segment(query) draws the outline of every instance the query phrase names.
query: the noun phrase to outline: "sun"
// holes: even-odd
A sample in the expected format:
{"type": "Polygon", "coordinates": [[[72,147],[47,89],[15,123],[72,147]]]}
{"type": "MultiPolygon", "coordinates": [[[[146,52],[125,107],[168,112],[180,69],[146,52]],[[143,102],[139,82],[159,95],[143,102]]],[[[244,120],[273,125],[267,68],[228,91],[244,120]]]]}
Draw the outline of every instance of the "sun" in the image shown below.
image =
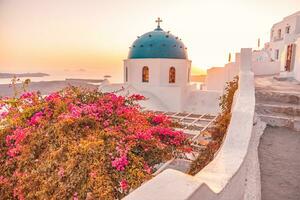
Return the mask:
{"type": "Polygon", "coordinates": [[[192,66],[192,74],[195,75],[206,75],[207,73],[206,69],[203,68],[199,66],[192,66]]]}

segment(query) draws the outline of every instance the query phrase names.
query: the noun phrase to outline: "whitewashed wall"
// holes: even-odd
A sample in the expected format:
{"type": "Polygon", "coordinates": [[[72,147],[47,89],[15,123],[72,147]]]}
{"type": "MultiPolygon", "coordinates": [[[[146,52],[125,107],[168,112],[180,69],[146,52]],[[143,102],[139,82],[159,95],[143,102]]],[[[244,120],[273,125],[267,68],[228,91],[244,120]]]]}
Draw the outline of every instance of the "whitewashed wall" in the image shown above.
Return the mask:
{"type": "Polygon", "coordinates": [[[205,85],[207,90],[220,91],[224,92],[223,91],[227,82],[233,80],[234,77],[238,75],[239,71],[239,67],[240,63],[238,62],[231,62],[224,65],[226,66],[223,67],[217,67],[211,68],[207,70],[207,75],[205,81],[205,85]]]}
{"type": "Polygon", "coordinates": [[[252,63],[252,71],[253,71],[255,75],[275,75],[280,73],[280,64],[277,60],[277,62],[264,61],[264,62],[259,61],[259,62],[256,61],[252,63]]]}
{"type": "Polygon", "coordinates": [[[250,153],[253,149],[257,149],[258,137],[253,137],[252,133],[254,114],[255,101],[254,90],[254,76],[251,70],[251,49],[241,49],[241,65],[239,87],[232,113],[232,116],[225,141],[214,160],[210,163],[202,170],[193,177],[175,170],[168,169],[163,172],[154,178],[147,182],[124,198],[126,200],[171,200],[194,200],[198,199],[209,200],[215,200],[250,199],[246,192],[252,191],[251,199],[256,199],[260,199],[260,194],[257,187],[247,188],[252,185],[247,183],[253,178],[252,173],[257,171],[257,165],[248,165],[257,161],[257,154],[250,153]]]}
{"type": "Polygon", "coordinates": [[[186,95],[186,99],[182,111],[192,113],[199,113],[203,114],[208,113],[208,114],[217,115],[220,111],[218,104],[219,106],[219,98],[222,94],[222,92],[220,91],[212,91],[190,90],[186,95]]]}
{"type": "Polygon", "coordinates": [[[271,32],[273,31],[273,37],[271,33],[270,39],[269,46],[269,48],[270,54],[272,59],[280,62],[280,71],[285,71],[286,58],[287,50],[287,45],[294,43],[296,39],[300,37],[300,11],[286,17],[281,21],[273,25],[271,29],[271,32]],[[276,49],[280,50],[279,51],[279,57],[277,60],[275,54],[276,49]],[[289,33],[286,33],[286,28],[288,25],[290,29],[289,33]],[[278,32],[279,28],[281,31],[281,36],[279,39],[278,35],[278,32]]]}
{"type": "Polygon", "coordinates": [[[139,85],[163,86],[184,86],[188,85],[188,77],[191,75],[189,74],[191,67],[191,61],[183,59],[164,59],[158,58],[160,59],[130,59],[124,60],[124,83],[126,79],[125,69],[127,66],[128,74],[128,84],[139,85]],[[142,68],[147,65],[149,69],[149,83],[142,83],[142,68]],[[169,83],[169,71],[170,67],[174,67],[176,70],[176,83],[169,83]]]}

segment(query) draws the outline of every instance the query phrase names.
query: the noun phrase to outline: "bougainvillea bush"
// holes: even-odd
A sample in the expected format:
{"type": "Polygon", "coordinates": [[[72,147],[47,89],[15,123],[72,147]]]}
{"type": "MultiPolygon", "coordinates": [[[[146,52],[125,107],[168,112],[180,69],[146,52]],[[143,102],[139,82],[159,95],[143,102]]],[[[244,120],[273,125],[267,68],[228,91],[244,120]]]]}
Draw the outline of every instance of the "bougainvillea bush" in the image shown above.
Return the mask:
{"type": "Polygon", "coordinates": [[[220,101],[219,105],[221,110],[213,124],[213,126],[205,131],[207,134],[211,135],[211,140],[206,146],[206,147],[199,151],[198,157],[193,161],[191,165],[188,173],[192,175],[196,174],[206,166],[209,162],[213,160],[216,153],[219,149],[226,135],[227,130],[230,123],[231,117],[231,111],[234,99],[234,95],[238,88],[238,81],[239,79],[237,75],[232,81],[227,82],[224,91],[223,95],[220,97],[220,101]]]}
{"type": "Polygon", "coordinates": [[[172,123],[165,115],[159,115],[149,112],[142,112],[136,101],[145,99],[142,95],[135,95],[124,97],[118,96],[112,93],[104,93],[71,87],[44,97],[35,92],[25,93],[17,98],[0,98],[0,189],[1,199],[113,199],[120,199],[133,189],[139,186],[145,181],[151,178],[155,165],[168,160],[175,155],[190,151],[190,145],[184,134],[172,128],[172,123]]]}

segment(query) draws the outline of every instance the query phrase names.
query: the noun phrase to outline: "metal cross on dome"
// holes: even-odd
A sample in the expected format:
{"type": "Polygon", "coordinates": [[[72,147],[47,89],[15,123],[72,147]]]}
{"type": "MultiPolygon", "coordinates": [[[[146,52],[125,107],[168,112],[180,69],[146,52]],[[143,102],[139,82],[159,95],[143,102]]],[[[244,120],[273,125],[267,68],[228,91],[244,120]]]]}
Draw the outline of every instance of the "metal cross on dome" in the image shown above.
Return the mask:
{"type": "Polygon", "coordinates": [[[157,25],[158,29],[160,26],[161,21],[162,23],[162,18],[161,20],[159,16],[155,22],[158,23],[158,27],[157,25]]]}

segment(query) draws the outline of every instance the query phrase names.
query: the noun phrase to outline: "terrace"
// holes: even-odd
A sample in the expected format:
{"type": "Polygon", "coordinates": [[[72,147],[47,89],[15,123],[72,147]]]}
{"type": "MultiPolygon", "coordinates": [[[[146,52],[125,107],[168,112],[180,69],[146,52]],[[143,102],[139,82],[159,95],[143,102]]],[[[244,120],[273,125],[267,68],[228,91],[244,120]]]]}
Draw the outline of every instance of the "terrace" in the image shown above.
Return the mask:
{"type": "Polygon", "coordinates": [[[157,169],[152,175],[156,175],[167,169],[174,169],[182,172],[187,173],[189,169],[192,162],[198,157],[199,151],[204,150],[206,146],[212,138],[210,134],[208,134],[207,130],[212,127],[213,123],[216,119],[217,116],[212,115],[208,114],[201,114],[182,112],[169,112],[155,111],[156,114],[163,114],[168,116],[173,119],[173,121],[180,123],[180,128],[175,129],[183,132],[190,138],[193,143],[194,151],[183,156],[178,158],[173,158],[165,163],[160,164],[157,169]]]}

